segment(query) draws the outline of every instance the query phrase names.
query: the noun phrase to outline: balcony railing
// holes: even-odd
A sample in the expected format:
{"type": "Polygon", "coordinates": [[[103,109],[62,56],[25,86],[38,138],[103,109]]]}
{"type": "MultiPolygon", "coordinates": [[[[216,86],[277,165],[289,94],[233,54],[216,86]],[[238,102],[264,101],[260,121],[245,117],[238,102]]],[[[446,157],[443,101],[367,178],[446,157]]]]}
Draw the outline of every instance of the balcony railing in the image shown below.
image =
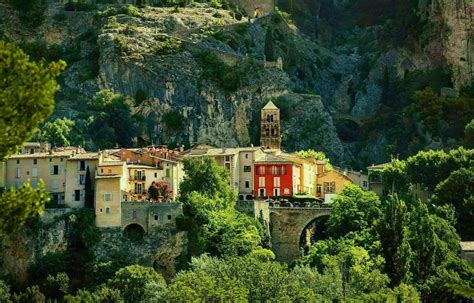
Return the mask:
{"type": "Polygon", "coordinates": [[[146,176],[130,176],[129,180],[132,181],[146,181],[146,176]]]}
{"type": "Polygon", "coordinates": [[[147,191],[145,190],[140,190],[142,191],[138,190],[134,190],[133,193],[136,195],[146,195],[147,193],[147,191]]]}

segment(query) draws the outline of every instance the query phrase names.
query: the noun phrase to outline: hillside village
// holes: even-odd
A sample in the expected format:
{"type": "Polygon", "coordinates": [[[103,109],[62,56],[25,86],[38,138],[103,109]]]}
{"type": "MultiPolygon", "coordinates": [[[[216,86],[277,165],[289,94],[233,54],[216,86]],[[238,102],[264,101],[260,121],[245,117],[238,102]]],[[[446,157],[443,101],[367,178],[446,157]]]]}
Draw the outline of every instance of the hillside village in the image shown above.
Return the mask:
{"type": "Polygon", "coordinates": [[[368,191],[370,186],[367,174],[347,169],[328,168],[328,160],[317,160],[313,158],[304,158],[294,153],[287,153],[281,150],[280,119],[279,109],[270,101],[261,111],[261,147],[216,148],[202,145],[195,146],[188,150],[179,149],[171,150],[164,146],[150,146],[139,148],[119,148],[93,152],[89,152],[80,147],[52,147],[47,143],[25,143],[17,154],[11,156],[1,164],[0,187],[19,187],[28,180],[35,189],[42,180],[51,198],[51,203],[45,207],[73,208],[94,207],[96,215],[96,226],[101,227],[125,227],[121,209],[124,203],[146,202],[157,203],[169,203],[176,200],[179,195],[179,186],[184,174],[182,164],[182,159],[189,158],[210,157],[229,171],[231,183],[240,201],[264,200],[271,201],[272,205],[291,207],[329,205],[333,196],[341,191],[347,183],[354,183],[368,191]],[[153,187],[163,189],[158,196],[151,196],[150,191],[153,187]]]}

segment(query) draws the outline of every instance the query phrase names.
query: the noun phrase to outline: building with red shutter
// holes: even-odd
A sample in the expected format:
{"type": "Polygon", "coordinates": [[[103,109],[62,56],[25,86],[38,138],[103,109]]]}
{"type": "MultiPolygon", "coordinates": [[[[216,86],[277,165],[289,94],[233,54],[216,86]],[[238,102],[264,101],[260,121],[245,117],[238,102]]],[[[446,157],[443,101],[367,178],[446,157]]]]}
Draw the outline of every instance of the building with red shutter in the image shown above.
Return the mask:
{"type": "Polygon", "coordinates": [[[299,193],[301,185],[300,178],[301,165],[283,156],[274,150],[267,150],[254,160],[254,196],[258,198],[277,197],[288,197],[299,193]]]}

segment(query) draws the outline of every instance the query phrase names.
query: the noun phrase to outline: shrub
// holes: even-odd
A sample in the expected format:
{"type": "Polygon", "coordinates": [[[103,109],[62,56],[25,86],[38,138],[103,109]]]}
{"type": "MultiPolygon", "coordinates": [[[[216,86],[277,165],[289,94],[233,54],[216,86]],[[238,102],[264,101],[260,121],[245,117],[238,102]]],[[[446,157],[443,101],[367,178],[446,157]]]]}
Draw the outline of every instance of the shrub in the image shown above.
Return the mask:
{"type": "Polygon", "coordinates": [[[158,42],[154,45],[153,50],[153,52],[155,52],[160,55],[169,55],[174,54],[180,51],[182,47],[182,42],[179,40],[174,38],[161,36],[157,38],[158,42]]]}

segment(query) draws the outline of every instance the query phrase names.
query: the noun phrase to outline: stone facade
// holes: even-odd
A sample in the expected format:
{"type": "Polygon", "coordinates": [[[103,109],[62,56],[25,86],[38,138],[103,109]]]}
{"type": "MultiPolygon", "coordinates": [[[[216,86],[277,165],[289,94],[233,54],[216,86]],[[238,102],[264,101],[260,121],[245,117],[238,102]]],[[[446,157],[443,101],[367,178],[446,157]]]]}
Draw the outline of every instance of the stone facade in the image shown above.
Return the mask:
{"type": "Polygon", "coordinates": [[[289,263],[300,257],[300,240],[304,231],[312,222],[320,217],[329,216],[331,212],[331,208],[270,208],[270,229],[272,241],[272,249],[275,254],[278,261],[289,263]]]}
{"type": "Polygon", "coordinates": [[[156,231],[162,228],[176,228],[176,217],[177,217],[183,214],[182,209],[182,203],[162,203],[140,202],[122,202],[121,210],[121,225],[123,229],[132,224],[137,224],[141,226],[145,232],[151,232],[156,231]]]}

